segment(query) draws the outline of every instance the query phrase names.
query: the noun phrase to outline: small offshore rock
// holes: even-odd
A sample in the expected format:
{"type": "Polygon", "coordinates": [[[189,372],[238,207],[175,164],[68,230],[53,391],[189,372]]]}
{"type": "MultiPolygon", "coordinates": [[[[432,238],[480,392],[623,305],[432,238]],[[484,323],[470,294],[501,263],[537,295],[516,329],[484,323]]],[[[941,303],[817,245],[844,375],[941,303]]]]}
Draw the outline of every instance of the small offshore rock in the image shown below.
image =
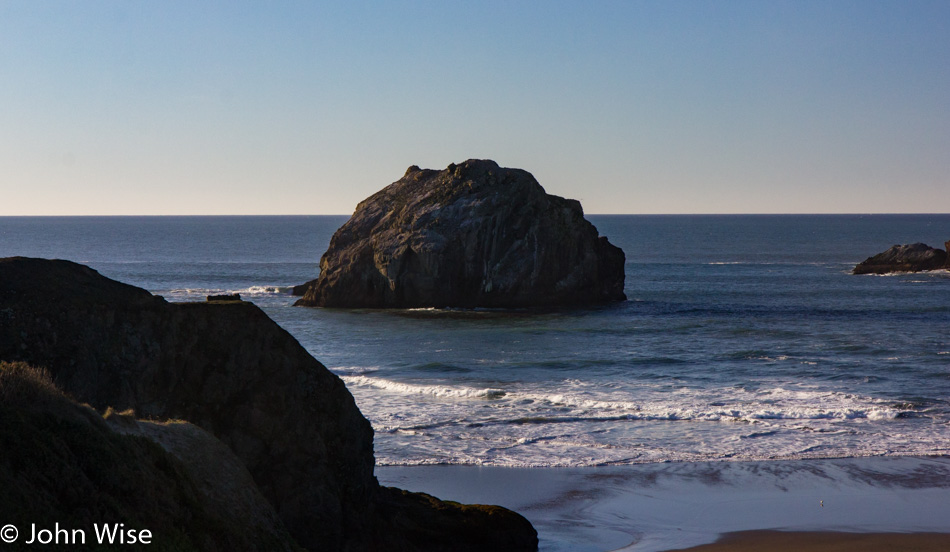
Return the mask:
{"type": "MultiPolygon", "coordinates": [[[[895,245],[883,252],[868,258],[854,267],[852,274],[882,274],[900,272],[915,272],[938,269],[947,267],[948,257],[946,251],[928,246],[922,243],[895,245]]],[[[949,241],[946,247],[950,247],[949,241]]]]}

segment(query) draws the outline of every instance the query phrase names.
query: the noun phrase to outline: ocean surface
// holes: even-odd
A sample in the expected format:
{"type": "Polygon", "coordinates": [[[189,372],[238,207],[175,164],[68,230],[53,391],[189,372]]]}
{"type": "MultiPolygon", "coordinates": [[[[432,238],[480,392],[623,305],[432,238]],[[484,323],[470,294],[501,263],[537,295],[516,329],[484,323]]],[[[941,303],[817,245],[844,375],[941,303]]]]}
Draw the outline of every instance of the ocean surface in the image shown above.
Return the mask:
{"type": "Polygon", "coordinates": [[[344,310],[293,307],[289,287],[317,277],[319,257],[346,216],[182,217],[0,217],[0,254],[68,259],[89,265],[108,277],[143,287],[172,301],[200,301],[211,293],[236,292],[259,305],[345,382],[374,428],[378,465],[458,464],[502,466],[587,466],[663,462],[950,454],[950,273],[942,271],[884,276],[853,276],[848,273],[856,263],[897,243],[923,242],[939,248],[950,236],[950,215],[664,216],[591,215],[587,218],[626,253],[626,302],[595,308],[552,310],[344,310]]]}

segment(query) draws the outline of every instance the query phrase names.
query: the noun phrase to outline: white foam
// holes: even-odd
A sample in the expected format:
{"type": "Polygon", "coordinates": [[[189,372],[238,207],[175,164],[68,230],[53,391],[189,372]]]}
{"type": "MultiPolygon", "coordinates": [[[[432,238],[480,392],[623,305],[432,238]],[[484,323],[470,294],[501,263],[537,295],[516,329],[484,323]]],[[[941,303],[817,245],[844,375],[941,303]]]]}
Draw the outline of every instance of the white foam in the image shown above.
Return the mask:
{"type": "Polygon", "coordinates": [[[345,376],[360,375],[371,373],[379,369],[379,366],[333,366],[330,370],[345,379],[345,376]]]}
{"type": "Polygon", "coordinates": [[[277,294],[288,293],[294,288],[286,286],[264,286],[252,286],[242,289],[229,291],[232,293],[238,293],[252,295],[277,294]]]}
{"type": "Polygon", "coordinates": [[[155,291],[157,294],[169,297],[185,299],[203,299],[208,295],[231,294],[240,294],[243,296],[256,296],[273,295],[290,293],[293,288],[287,286],[265,285],[257,285],[244,288],[234,289],[208,288],[179,288],[155,291]]]}
{"type": "Polygon", "coordinates": [[[567,393],[538,393],[488,387],[483,388],[454,385],[413,384],[360,374],[341,376],[349,386],[371,387],[393,393],[463,399],[496,399],[516,407],[515,411],[523,415],[512,419],[529,419],[541,421],[588,420],[705,421],[806,420],[856,419],[887,420],[896,418],[903,410],[888,405],[886,401],[837,392],[790,390],[774,388],[751,393],[742,391],[734,392],[733,403],[710,407],[699,395],[708,395],[708,390],[701,394],[681,392],[676,400],[649,400],[641,402],[626,400],[612,400],[567,393]],[[763,408],[756,406],[764,400],[776,403],[778,408],[763,408]]]}
{"type": "Polygon", "coordinates": [[[430,395],[438,397],[471,398],[499,398],[505,395],[504,390],[489,388],[474,388],[459,386],[420,385],[397,382],[381,378],[374,378],[361,375],[355,376],[340,376],[348,385],[369,386],[384,390],[405,394],[411,394],[430,395]]]}
{"type": "Polygon", "coordinates": [[[714,266],[723,265],[736,265],[749,264],[747,263],[737,261],[733,261],[731,262],[709,262],[705,264],[710,265],[716,265],[714,266]]]}
{"type": "Polygon", "coordinates": [[[344,367],[336,369],[377,431],[377,462],[381,465],[458,464],[534,467],[553,466],[583,466],[677,461],[789,459],[852,456],[939,454],[947,450],[950,427],[939,426],[923,436],[899,416],[910,408],[867,396],[792,385],[747,390],[742,388],[696,389],[641,384],[624,390],[571,379],[558,382],[479,385],[477,381],[458,384],[447,378],[428,383],[379,376],[386,368],[344,367]]]}
{"type": "Polygon", "coordinates": [[[179,289],[159,290],[158,293],[163,294],[195,295],[202,294],[208,294],[213,291],[208,289],[200,288],[177,288],[179,289]]]}

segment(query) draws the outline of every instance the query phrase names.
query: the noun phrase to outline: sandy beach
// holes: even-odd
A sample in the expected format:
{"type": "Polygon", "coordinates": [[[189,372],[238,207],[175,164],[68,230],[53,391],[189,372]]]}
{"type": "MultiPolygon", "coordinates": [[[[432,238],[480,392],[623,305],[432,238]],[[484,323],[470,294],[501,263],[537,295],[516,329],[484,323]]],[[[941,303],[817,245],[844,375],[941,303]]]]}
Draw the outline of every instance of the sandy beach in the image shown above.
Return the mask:
{"type": "Polygon", "coordinates": [[[653,552],[688,549],[716,551],[768,550],[948,550],[950,519],[950,457],[874,457],[870,458],[752,462],[673,463],[584,468],[500,468],[465,466],[376,467],[380,483],[433,494],[445,499],[474,503],[495,503],[515,509],[527,517],[539,531],[542,551],[598,551],[653,552]]]}
{"type": "Polygon", "coordinates": [[[715,543],[680,550],[680,552],[758,552],[764,550],[775,552],[790,552],[804,550],[811,552],[939,552],[950,550],[950,534],[944,533],[863,533],[817,532],[746,531],[726,535],[715,543]]]}

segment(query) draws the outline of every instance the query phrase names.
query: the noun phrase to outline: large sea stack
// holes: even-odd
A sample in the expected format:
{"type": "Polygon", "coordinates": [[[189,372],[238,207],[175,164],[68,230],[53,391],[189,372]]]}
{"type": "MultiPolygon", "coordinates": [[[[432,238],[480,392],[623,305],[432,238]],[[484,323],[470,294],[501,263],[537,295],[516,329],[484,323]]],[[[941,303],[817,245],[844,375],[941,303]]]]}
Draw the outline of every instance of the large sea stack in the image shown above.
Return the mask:
{"type": "Polygon", "coordinates": [[[351,308],[474,307],[519,307],[597,304],[624,300],[624,254],[586,220],[580,202],[547,194],[531,174],[523,170],[503,168],[491,160],[469,160],[440,171],[410,167],[402,178],[360,203],[351,217],[334,235],[321,261],[319,278],[297,290],[305,294],[296,305],[351,308]]]}
{"type": "MultiPolygon", "coordinates": [[[[227,494],[211,489],[208,496],[262,494],[296,544],[313,551],[408,550],[535,550],[537,534],[526,519],[503,508],[466,506],[379,486],[374,474],[373,431],[341,380],[315,359],[289,334],[253,304],[236,300],[215,300],[204,303],[170,303],[139,288],[113,281],[82,265],[64,261],[8,257],[0,260],[0,361],[21,362],[49,372],[56,387],[101,412],[133,410],[137,417],[158,421],[185,420],[209,433],[208,438],[195,439],[187,428],[172,432],[132,422],[119,431],[150,438],[195,468],[187,478],[170,478],[188,492],[190,482],[213,484],[215,472],[226,473],[218,455],[199,452],[215,450],[211,435],[230,449],[249,474],[248,483],[227,476],[227,494]],[[183,438],[198,443],[183,455],[168,440],[183,444],[183,438]],[[194,465],[207,455],[207,465],[194,465]]],[[[49,508],[48,497],[83,496],[90,513],[121,504],[107,490],[82,496],[82,480],[63,486],[52,475],[35,494],[36,503],[19,503],[15,509],[21,513],[49,508]]],[[[99,467],[99,462],[115,462],[113,456],[85,456],[82,448],[60,455],[75,463],[72,474],[99,467]]],[[[3,473],[4,466],[14,465],[27,454],[10,445],[0,450],[0,483],[17,472],[3,473]]],[[[246,536],[252,543],[285,530],[265,524],[262,530],[246,536]]],[[[140,500],[129,516],[143,522],[153,515],[140,500]]],[[[105,446],[117,439],[104,429],[97,430],[105,446]]],[[[155,543],[165,539],[166,549],[175,549],[167,534],[155,534],[155,543]]],[[[155,463],[166,462],[153,448],[146,450],[155,463]]],[[[73,503],[60,501],[57,507],[67,511],[73,503]]],[[[66,470],[51,460],[47,469],[66,470]]],[[[145,490],[128,487],[121,492],[134,493],[145,490]]],[[[178,519],[164,510],[171,525],[178,519]]],[[[123,480],[105,477],[116,486],[123,480]]],[[[242,519],[230,514],[220,519],[242,519]]],[[[18,437],[21,446],[33,446],[18,437]]]]}
{"type": "MultiPolygon", "coordinates": [[[[868,258],[854,267],[852,274],[881,274],[901,272],[917,272],[945,268],[949,268],[947,251],[931,247],[922,243],[916,243],[905,245],[895,245],[883,252],[868,258]]],[[[945,246],[950,250],[950,240],[945,246]]]]}

